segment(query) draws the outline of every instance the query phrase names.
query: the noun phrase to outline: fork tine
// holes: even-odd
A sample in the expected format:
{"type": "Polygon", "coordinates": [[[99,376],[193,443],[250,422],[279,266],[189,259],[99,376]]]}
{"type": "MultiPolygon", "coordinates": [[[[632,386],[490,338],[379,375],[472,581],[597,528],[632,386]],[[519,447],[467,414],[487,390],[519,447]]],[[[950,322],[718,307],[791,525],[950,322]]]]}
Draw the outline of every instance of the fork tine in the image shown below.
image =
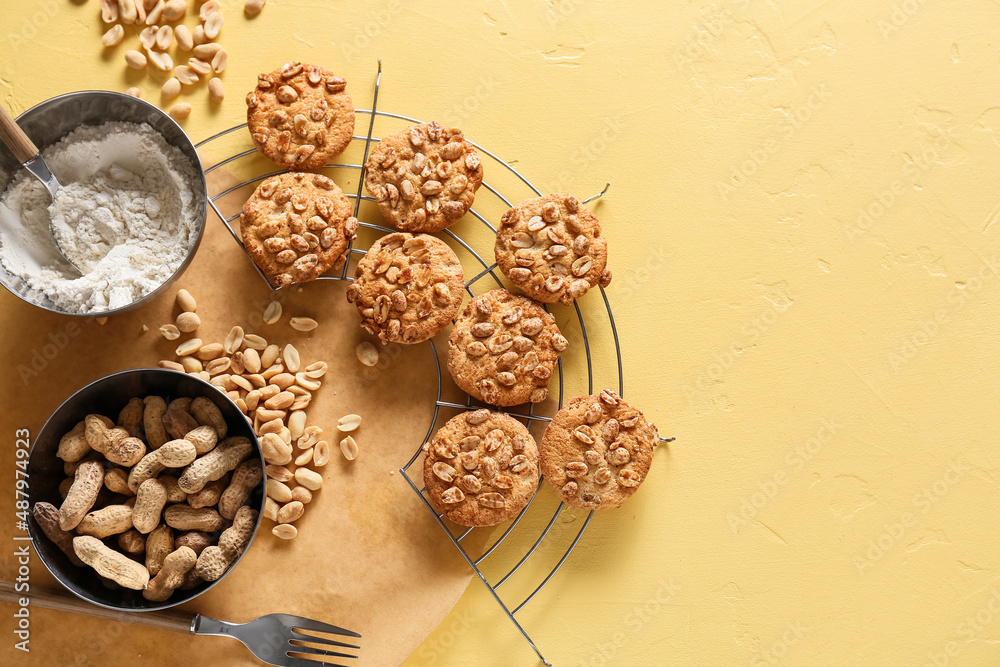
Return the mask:
{"type": "Polygon", "coordinates": [[[331,634],[336,634],[359,638],[362,636],[352,631],[336,626],[297,616],[286,614],[274,614],[282,619],[289,627],[331,634]]]}
{"type": "Polygon", "coordinates": [[[356,659],[358,656],[350,654],[324,650],[324,649],[305,646],[301,646],[290,643],[286,650],[286,653],[301,653],[310,655],[314,655],[322,657],[338,657],[356,659]]]}
{"type": "Polygon", "coordinates": [[[292,631],[296,635],[290,638],[290,641],[303,641],[323,644],[341,647],[345,648],[360,649],[360,646],[337,641],[335,640],[317,636],[305,634],[298,629],[293,628],[292,631]]]}
{"type": "Polygon", "coordinates": [[[286,656],[282,656],[282,665],[285,667],[349,667],[345,664],[325,662],[285,655],[286,656]]]}

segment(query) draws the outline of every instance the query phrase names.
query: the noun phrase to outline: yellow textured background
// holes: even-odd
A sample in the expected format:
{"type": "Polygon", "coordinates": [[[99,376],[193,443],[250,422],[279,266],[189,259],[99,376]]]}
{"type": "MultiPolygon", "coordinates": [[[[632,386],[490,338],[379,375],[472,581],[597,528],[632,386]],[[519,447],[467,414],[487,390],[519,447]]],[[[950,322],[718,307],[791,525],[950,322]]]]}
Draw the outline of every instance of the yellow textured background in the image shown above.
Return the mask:
{"type": "MultiPolygon", "coordinates": [[[[610,242],[614,281],[608,290],[623,347],[626,396],[677,441],[657,453],[650,479],[623,510],[598,515],[564,568],[519,617],[545,655],[557,665],[994,665],[1000,663],[1000,558],[997,547],[997,329],[1000,114],[996,2],[799,0],[623,1],[352,2],[271,0],[258,20],[245,21],[233,0],[225,0],[228,98],[220,111],[209,112],[204,85],[184,97],[196,107],[185,127],[196,141],[244,119],[243,97],[258,74],[294,57],[323,63],[347,77],[360,107],[379,56],[386,69],[381,109],[461,124],[469,136],[511,161],[541,188],[590,195],[610,181],[613,187],[596,209],[610,242]]],[[[52,95],[84,88],[123,90],[140,77],[124,73],[119,50],[102,58],[96,1],[3,2],[0,15],[0,98],[16,113],[52,95]]],[[[453,612],[412,656],[407,665],[532,664],[533,654],[475,580],[453,612]]],[[[598,382],[616,381],[605,333],[598,332],[598,382]]],[[[553,527],[552,538],[564,548],[583,518],[570,512],[553,527]]],[[[530,545],[540,526],[527,525],[504,554],[509,565],[530,545]]],[[[542,548],[541,565],[552,565],[561,552],[542,548]]],[[[143,97],[155,99],[155,83],[142,79],[143,97]]]]}

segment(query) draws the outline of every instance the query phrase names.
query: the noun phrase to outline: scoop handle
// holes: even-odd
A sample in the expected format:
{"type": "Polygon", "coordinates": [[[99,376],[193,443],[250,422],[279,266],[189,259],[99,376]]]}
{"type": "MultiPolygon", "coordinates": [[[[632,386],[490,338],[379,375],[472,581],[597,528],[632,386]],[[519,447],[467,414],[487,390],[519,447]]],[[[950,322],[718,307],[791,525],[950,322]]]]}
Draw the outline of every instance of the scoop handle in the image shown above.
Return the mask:
{"type": "Polygon", "coordinates": [[[4,107],[0,104],[0,141],[8,147],[20,163],[24,164],[39,154],[39,150],[4,107]]]}

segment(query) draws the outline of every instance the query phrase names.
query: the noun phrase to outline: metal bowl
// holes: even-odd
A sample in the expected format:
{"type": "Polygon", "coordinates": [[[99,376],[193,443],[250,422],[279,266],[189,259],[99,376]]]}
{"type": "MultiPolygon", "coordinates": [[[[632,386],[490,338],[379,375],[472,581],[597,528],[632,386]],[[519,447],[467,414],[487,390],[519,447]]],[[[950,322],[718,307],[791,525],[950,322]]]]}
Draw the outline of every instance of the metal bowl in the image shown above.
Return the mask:
{"type": "MultiPolygon", "coordinates": [[[[56,455],[60,439],[88,414],[102,414],[115,420],[121,410],[131,398],[157,394],[168,401],[180,397],[207,397],[219,407],[227,423],[230,435],[248,437],[253,444],[255,456],[264,464],[261,449],[250,424],[238,407],[215,387],[199,378],[181,372],[156,368],[147,368],[122,371],[103,377],[82,388],[65,401],[49,418],[35,438],[29,453],[28,472],[30,503],[45,501],[59,507],[63,500],[57,488],[66,477],[62,461],[56,455]]],[[[237,565],[242,555],[233,562],[222,577],[214,582],[205,582],[189,590],[177,590],[166,602],[152,602],[144,598],[141,592],[120,587],[108,588],[92,568],[74,566],[62,551],[48,539],[29,512],[28,531],[34,550],[47,569],[62,585],[82,599],[107,608],[129,611],[148,611],[162,609],[187,602],[213,587],[237,565]]],[[[251,495],[249,505],[259,512],[254,529],[255,536],[263,512],[265,484],[263,479],[251,495]]],[[[117,550],[117,536],[111,536],[104,541],[117,550]]],[[[252,535],[247,550],[254,539],[252,535]]]]}
{"type": "MultiPolygon", "coordinates": [[[[178,148],[190,160],[199,176],[192,185],[197,206],[195,217],[197,228],[194,240],[184,260],[175,272],[152,292],[126,306],[112,310],[90,313],[76,313],[62,310],[46,297],[35,298],[31,290],[23,280],[0,265],[0,284],[26,302],[49,311],[84,317],[104,317],[131,310],[154,298],[168,288],[187,267],[201,242],[207,213],[207,189],[201,162],[194,144],[180,126],[166,113],[150,103],[126,94],[108,91],[79,91],[58,96],[42,102],[26,111],[15,120],[39,149],[43,150],[77,128],[88,125],[99,125],[110,122],[146,123],[163,136],[167,143],[178,148]]],[[[0,193],[5,190],[15,175],[22,167],[6,147],[0,145],[0,193]]]]}

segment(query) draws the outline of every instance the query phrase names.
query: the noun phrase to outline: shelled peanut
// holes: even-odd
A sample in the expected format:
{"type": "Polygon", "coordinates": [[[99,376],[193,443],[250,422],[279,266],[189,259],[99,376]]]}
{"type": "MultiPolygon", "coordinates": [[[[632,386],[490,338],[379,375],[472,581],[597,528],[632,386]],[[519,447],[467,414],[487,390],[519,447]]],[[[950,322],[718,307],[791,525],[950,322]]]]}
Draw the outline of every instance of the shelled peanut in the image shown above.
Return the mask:
{"type": "MultiPolygon", "coordinates": [[[[315,392],[321,388],[328,366],[323,360],[305,364],[293,343],[279,345],[237,326],[233,326],[222,342],[213,342],[197,337],[182,339],[183,334],[196,335],[202,320],[193,318],[198,304],[188,290],[179,290],[176,301],[180,311],[173,323],[160,327],[165,339],[177,342],[174,359],[160,360],[160,367],[181,370],[211,383],[228,396],[247,417],[260,441],[262,452],[267,465],[264,471],[267,479],[264,517],[279,524],[271,532],[279,538],[290,539],[298,534],[290,524],[301,518],[314,493],[322,487],[323,477],[319,472],[330,460],[330,447],[319,426],[309,424],[307,412],[315,392]]],[[[231,500],[245,494],[249,472],[241,468],[233,472],[231,483],[219,501],[220,513],[231,520],[241,502],[231,500]]],[[[310,332],[320,326],[313,318],[293,317],[288,323],[295,331],[310,332]]],[[[272,301],[263,312],[264,324],[276,324],[283,314],[280,302],[272,301]]]]}
{"type": "MultiPolygon", "coordinates": [[[[258,458],[250,458],[255,448],[247,437],[232,436],[219,408],[209,398],[176,398],[168,403],[162,396],[133,397],[114,421],[106,415],[89,414],[60,439],[56,455],[63,461],[69,484],[60,508],[45,502],[34,503],[32,514],[44,533],[77,565],[87,564],[102,576],[124,587],[139,590],[151,601],[166,601],[177,588],[188,588],[201,582],[195,571],[197,555],[210,546],[217,545],[235,517],[244,516],[238,532],[245,533],[248,512],[252,513],[251,531],[257,512],[247,506],[254,488],[259,487],[264,475],[258,458]],[[201,544],[191,536],[174,545],[174,531],[187,536],[198,534],[201,544]]],[[[226,566],[235,560],[247,543],[230,541],[226,566]]],[[[222,573],[213,571],[214,579],[222,573]]]]}
{"type": "MultiPolygon", "coordinates": [[[[208,93],[210,101],[217,105],[224,98],[224,86],[218,77],[227,67],[228,53],[216,42],[225,23],[219,0],[209,0],[200,2],[185,0],[100,0],[102,21],[109,26],[100,39],[105,49],[115,48],[131,35],[137,36],[142,50],[130,49],[123,54],[127,68],[138,70],[150,69],[174,74],[161,88],[161,98],[164,103],[181,93],[181,85],[190,86],[197,84],[203,77],[209,78],[208,93]],[[197,23],[191,28],[183,22],[190,15],[197,23]],[[140,30],[128,26],[146,26],[140,30]],[[174,55],[169,54],[176,43],[174,55]]],[[[170,106],[170,115],[179,120],[186,118],[191,112],[191,104],[181,103],[170,106]]],[[[247,0],[244,7],[247,17],[257,15],[265,5],[265,0],[247,0]]],[[[139,89],[133,86],[128,93],[139,97],[139,89]]]]}

